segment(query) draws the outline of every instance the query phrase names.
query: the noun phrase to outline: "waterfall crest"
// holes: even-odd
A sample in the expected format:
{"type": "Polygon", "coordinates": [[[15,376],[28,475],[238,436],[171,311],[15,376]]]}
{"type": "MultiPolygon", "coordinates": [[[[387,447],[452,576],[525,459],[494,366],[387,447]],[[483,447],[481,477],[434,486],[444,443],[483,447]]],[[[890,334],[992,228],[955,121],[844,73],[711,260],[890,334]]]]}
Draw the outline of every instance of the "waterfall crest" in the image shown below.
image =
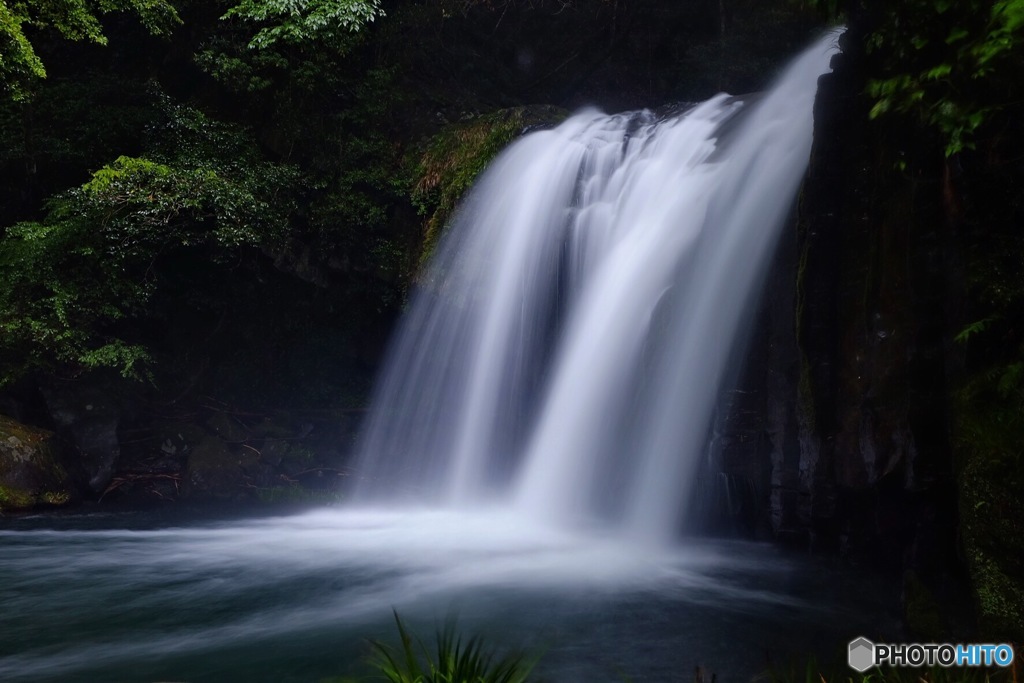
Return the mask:
{"type": "Polygon", "coordinates": [[[669,119],[645,112],[608,116],[595,111],[580,112],[555,129],[528,134],[500,155],[469,194],[420,283],[390,351],[357,451],[358,497],[427,501],[457,506],[499,500],[546,520],[620,527],[632,535],[665,537],[678,527],[694,471],[704,449],[711,412],[750,307],[806,168],[812,137],[812,110],[817,81],[835,51],[836,35],[828,35],[799,57],[769,92],[749,104],[722,94],[669,119]]]}

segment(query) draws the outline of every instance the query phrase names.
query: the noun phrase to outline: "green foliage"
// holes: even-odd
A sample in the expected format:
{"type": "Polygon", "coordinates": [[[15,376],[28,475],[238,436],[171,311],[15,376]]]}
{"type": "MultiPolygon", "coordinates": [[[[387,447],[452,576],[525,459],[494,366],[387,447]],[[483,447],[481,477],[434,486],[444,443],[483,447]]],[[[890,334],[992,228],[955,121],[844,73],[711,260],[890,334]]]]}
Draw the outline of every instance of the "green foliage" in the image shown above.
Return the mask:
{"type": "MultiPolygon", "coordinates": [[[[395,211],[408,206],[408,174],[403,168],[403,149],[395,140],[401,135],[393,113],[407,106],[396,83],[394,69],[370,68],[355,82],[338,83],[348,92],[344,106],[322,123],[318,139],[302,139],[303,144],[314,144],[332,151],[329,160],[319,156],[313,163],[319,182],[317,191],[309,200],[309,237],[324,253],[343,255],[352,277],[349,290],[355,299],[377,311],[400,306],[411,265],[409,255],[414,249],[408,236],[396,230],[395,211]]],[[[289,121],[295,120],[296,112],[287,112],[289,121]]],[[[303,136],[312,133],[306,125],[303,136]]]]}
{"type": "Polygon", "coordinates": [[[973,337],[985,331],[996,319],[994,316],[991,316],[971,323],[966,326],[955,336],[954,340],[958,343],[965,344],[973,337]]]}
{"type": "Polygon", "coordinates": [[[126,278],[112,260],[102,258],[104,247],[86,221],[57,220],[47,223],[23,223],[10,228],[0,248],[0,383],[6,383],[35,368],[57,365],[83,365],[103,359],[120,364],[122,374],[138,377],[144,370],[131,361],[146,361],[146,355],[141,348],[103,334],[98,328],[100,322],[111,323],[129,315],[149,297],[148,283],[126,278]]]}
{"type": "Polygon", "coordinates": [[[181,22],[176,10],[167,0],[35,0],[28,2],[21,0],[0,0],[0,85],[17,100],[26,98],[32,81],[46,77],[46,70],[26,33],[26,27],[37,29],[52,29],[68,40],[93,42],[102,45],[108,44],[98,16],[114,12],[126,12],[134,14],[153,35],[165,35],[181,22]]]}
{"type": "MultiPolygon", "coordinates": [[[[351,106],[338,114],[328,140],[336,146],[340,159],[332,175],[325,179],[327,192],[323,203],[314,207],[314,222],[325,238],[342,226],[358,229],[360,233],[382,229],[388,218],[388,205],[406,194],[407,186],[399,170],[401,159],[391,139],[391,130],[386,126],[390,109],[400,104],[394,85],[394,72],[388,69],[371,69],[352,88],[351,106]],[[347,134],[349,130],[360,130],[360,135],[347,134]]],[[[347,238],[363,239],[364,234],[347,238]]]]}
{"type": "Polygon", "coordinates": [[[230,8],[222,17],[226,23],[212,31],[193,58],[201,68],[233,91],[250,93],[298,86],[307,92],[330,87],[341,67],[336,59],[349,54],[361,41],[364,27],[385,14],[378,0],[247,0],[230,8]]]}
{"type": "MultiPolygon", "coordinates": [[[[145,81],[108,72],[90,71],[73,77],[53,76],[34,86],[31,104],[0,99],[0,163],[22,172],[28,165],[35,166],[37,182],[50,182],[52,170],[75,168],[75,179],[83,177],[85,172],[121,155],[137,155],[148,123],[159,113],[159,105],[145,81]]],[[[65,189],[70,183],[56,180],[59,189],[65,189]]],[[[6,190],[12,183],[13,179],[4,184],[6,190]]]]}
{"type": "Polygon", "coordinates": [[[75,219],[85,214],[107,237],[106,254],[117,259],[133,259],[152,254],[159,245],[172,241],[184,246],[212,244],[222,247],[252,246],[277,240],[284,226],[274,204],[241,176],[225,175],[214,167],[190,167],[186,165],[169,165],[138,158],[121,157],[94,173],[91,180],[77,190],[72,190],[52,206],[51,219],[75,219]]]}
{"type": "MultiPolygon", "coordinates": [[[[400,308],[418,244],[403,215],[409,213],[408,174],[403,168],[403,140],[409,136],[409,121],[400,118],[402,112],[417,111],[405,98],[407,92],[396,79],[396,69],[367,53],[366,32],[342,34],[337,40],[293,44],[282,41],[255,51],[247,46],[253,34],[251,23],[233,20],[221,22],[203,40],[197,63],[232,93],[233,106],[265,134],[261,141],[275,153],[304,169],[308,182],[302,197],[303,209],[283,248],[274,254],[276,268],[323,288],[309,313],[287,323],[296,334],[286,345],[291,360],[276,373],[304,391],[288,400],[306,405],[344,403],[361,405],[365,398],[363,358],[352,358],[353,367],[331,367],[347,349],[360,348],[363,339],[380,334],[378,322],[400,308]]],[[[224,374],[251,377],[241,353],[236,368],[224,374]]]]}
{"type": "Polygon", "coordinates": [[[101,367],[117,368],[124,377],[144,378],[152,358],[143,344],[135,339],[130,322],[146,318],[152,297],[161,284],[163,263],[188,252],[205,261],[227,263],[236,260],[239,248],[267,247],[281,242],[295,203],[286,196],[300,179],[294,168],[253,160],[253,148],[243,133],[209,121],[200,113],[184,107],[169,107],[162,130],[167,134],[152,150],[151,158],[122,157],[96,171],[87,183],[50,199],[45,219],[10,226],[0,248],[0,385],[36,368],[63,368],[72,372],[101,367]]]}
{"type": "MultiPolygon", "coordinates": [[[[961,538],[974,589],[981,632],[987,638],[1020,641],[1024,636],[1024,592],[1021,587],[1024,576],[1024,563],[1019,550],[1024,541],[1024,508],[1019,493],[1024,486],[1024,458],[1019,447],[1024,441],[1024,347],[1016,355],[990,362],[986,369],[974,372],[963,388],[956,394],[954,403],[956,419],[953,434],[958,463],[959,504],[961,523],[961,538]]],[[[1007,322],[998,319],[983,336],[971,339],[970,344],[984,344],[991,333],[1006,335],[1007,322]]]]}
{"type": "Polygon", "coordinates": [[[867,49],[878,61],[878,74],[868,83],[868,93],[875,100],[870,115],[875,118],[891,113],[908,114],[943,135],[947,156],[975,146],[978,133],[995,112],[1012,100],[1012,92],[1020,89],[1019,52],[1024,42],[1024,0],[904,0],[898,3],[886,3],[876,29],[868,40],[867,49]]]}
{"type": "MultiPolygon", "coordinates": [[[[392,67],[379,65],[356,66],[360,56],[350,54],[363,38],[363,33],[343,32],[329,39],[321,32],[302,42],[279,41],[257,50],[250,49],[251,31],[216,31],[195,58],[200,67],[245,99],[245,107],[274,131],[271,143],[283,155],[304,165],[315,180],[307,197],[308,221],[303,234],[294,236],[347,271],[352,297],[379,310],[400,304],[405,274],[409,271],[407,238],[394,234],[393,215],[397,207],[408,205],[408,182],[402,168],[401,123],[395,121],[396,112],[408,110],[392,67]]],[[[238,29],[238,22],[228,22],[228,27],[238,29]]]]}
{"type": "MultiPolygon", "coordinates": [[[[873,61],[867,91],[873,102],[869,115],[874,119],[897,114],[906,115],[941,135],[947,157],[975,147],[980,133],[999,111],[1020,100],[1020,54],[1024,39],[1024,0],[900,0],[896,2],[859,3],[871,12],[873,29],[866,39],[866,50],[873,61]]],[[[800,0],[834,18],[842,14],[842,4],[836,0],[800,0]]]]}
{"type": "Polygon", "coordinates": [[[244,0],[224,14],[224,19],[235,17],[263,25],[249,42],[249,48],[258,50],[268,48],[279,42],[294,44],[306,43],[315,40],[329,42],[344,38],[347,34],[356,32],[379,16],[384,14],[379,0],[244,0]]]}
{"type": "Polygon", "coordinates": [[[13,10],[5,2],[0,2],[0,77],[5,88],[17,98],[24,96],[23,83],[34,78],[42,78],[46,74],[44,66],[24,33],[23,27],[28,17],[13,10]]]}
{"type": "Polygon", "coordinates": [[[966,306],[971,323],[963,327],[955,338],[963,347],[966,376],[951,396],[952,436],[957,474],[961,551],[971,577],[980,630],[986,637],[1024,640],[1024,590],[1024,561],[1019,550],[1024,544],[1024,510],[1019,493],[1024,485],[1024,457],[1020,454],[1024,435],[1024,331],[1020,324],[1024,310],[1024,271],[1020,267],[1024,246],[1024,237],[1020,230],[1020,145],[1019,126],[1020,102],[1012,103],[1011,98],[1020,96],[1019,84],[1007,84],[996,74],[994,84],[1005,85],[1006,109],[992,111],[999,128],[979,140],[979,152],[964,155],[963,193],[970,201],[962,229],[963,241],[957,248],[964,259],[967,289],[966,306]]]}
{"type": "Polygon", "coordinates": [[[276,50],[262,50],[257,52],[243,51],[222,36],[211,39],[211,46],[197,52],[194,57],[196,64],[204,71],[230,90],[239,93],[256,93],[270,88],[279,74],[285,73],[289,66],[289,60],[276,50]]]}
{"type": "Polygon", "coordinates": [[[437,632],[434,653],[411,634],[395,612],[394,616],[400,638],[400,646],[396,649],[377,641],[371,642],[376,654],[370,662],[384,678],[392,683],[523,683],[528,680],[537,661],[520,654],[511,654],[499,659],[485,645],[479,637],[473,637],[464,642],[457,633],[454,619],[449,619],[443,628],[437,632]]]}

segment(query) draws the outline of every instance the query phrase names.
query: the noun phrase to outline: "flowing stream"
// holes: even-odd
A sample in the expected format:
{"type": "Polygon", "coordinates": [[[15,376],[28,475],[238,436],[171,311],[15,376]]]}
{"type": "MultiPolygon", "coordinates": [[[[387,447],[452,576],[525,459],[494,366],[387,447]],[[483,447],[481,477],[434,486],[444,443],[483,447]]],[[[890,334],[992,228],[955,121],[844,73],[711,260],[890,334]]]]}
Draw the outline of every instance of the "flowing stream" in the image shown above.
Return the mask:
{"type": "Polygon", "coordinates": [[[369,637],[395,642],[391,611],[397,609],[425,639],[447,613],[500,646],[546,651],[539,668],[547,681],[572,682],[689,680],[697,663],[727,680],[748,680],[764,668],[765,658],[815,652],[828,657],[855,635],[881,635],[890,618],[874,606],[894,602],[885,590],[818,560],[789,558],[768,545],[678,538],[696,464],[704,451],[710,414],[743,333],[743,324],[806,167],[812,135],[811,111],[818,76],[826,71],[836,38],[830,35],[801,55],[769,93],[744,101],[721,95],[677,115],[579,113],[555,129],[530,133],[501,155],[470,194],[424,276],[395,342],[359,447],[356,504],[289,515],[211,517],[186,508],[0,518],[0,681],[315,681],[362,672],[369,637]]]}
{"type": "Polygon", "coordinates": [[[347,675],[367,675],[368,638],[398,644],[391,609],[395,608],[429,647],[437,625],[453,614],[467,634],[480,633],[494,646],[543,653],[538,672],[550,683],[598,683],[690,680],[696,664],[716,673],[722,681],[749,680],[764,669],[768,655],[778,662],[809,653],[832,658],[853,635],[881,633],[895,622],[879,606],[896,602],[889,588],[821,561],[790,557],[763,544],[704,541],[641,551],[618,538],[529,524],[507,510],[464,513],[438,510],[328,509],[277,517],[208,517],[179,508],[135,512],[0,519],[0,679],[6,683],[73,683],[182,681],[194,683],[314,683],[347,675]]]}

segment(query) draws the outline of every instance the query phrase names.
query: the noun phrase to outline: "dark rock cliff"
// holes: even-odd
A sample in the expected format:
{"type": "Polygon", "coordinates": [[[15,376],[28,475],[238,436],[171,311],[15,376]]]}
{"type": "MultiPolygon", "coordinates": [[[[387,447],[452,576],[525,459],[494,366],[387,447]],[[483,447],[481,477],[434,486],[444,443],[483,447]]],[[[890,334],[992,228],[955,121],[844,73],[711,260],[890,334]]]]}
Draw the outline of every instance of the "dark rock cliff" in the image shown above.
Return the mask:
{"type": "MultiPolygon", "coordinates": [[[[800,359],[795,408],[800,456],[798,516],[812,545],[872,558],[904,571],[905,594],[928,592],[955,591],[955,579],[947,569],[956,566],[956,510],[948,409],[955,324],[950,303],[963,287],[953,266],[952,227],[942,214],[941,150],[923,135],[911,135],[868,122],[859,36],[848,34],[833,73],[822,78],[815,115],[816,141],[799,215],[796,320],[795,330],[800,359]],[[893,148],[906,162],[902,169],[893,165],[893,148]]],[[[934,630],[935,625],[911,624],[917,630],[934,630]]]]}
{"type": "MultiPolygon", "coordinates": [[[[1006,255],[978,251],[996,233],[1012,230],[1014,201],[979,201],[1011,181],[993,172],[1005,154],[973,154],[969,176],[956,158],[946,159],[940,139],[905,120],[870,120],[865,92],[870,56],[861,52],[863,26],[855,24],[833,62],[834,72],[821,77],[815,112],[815,143],[792,231],[783,237],[756,319],[745,367],[734,390],[724,394],[713,429],[714,447],[710,471],[720,470],[719,485],[744,492],[747,502],[713,511],[714,524],[817,552],[836,553],[895,574],[903,584],[903,616],[911,634],[933,638],[972,631],[1012,641],[1022,630],[1019,549],[1022,536],[1017,519],[1015,417],[1005,389],[1015,364],[998,366],[965,355],[964,331],[978,305],[977,287],[1006,255]],[[969,392],[999,376],[1004,386],[1002,403],[985,402],[969,392]],[[978,253],[987,254],[988,265],[978,266],[978,253]]],[[[1016,342],[1009,324],[998,342],[988,342],[992,356],[1016,342]]]]}

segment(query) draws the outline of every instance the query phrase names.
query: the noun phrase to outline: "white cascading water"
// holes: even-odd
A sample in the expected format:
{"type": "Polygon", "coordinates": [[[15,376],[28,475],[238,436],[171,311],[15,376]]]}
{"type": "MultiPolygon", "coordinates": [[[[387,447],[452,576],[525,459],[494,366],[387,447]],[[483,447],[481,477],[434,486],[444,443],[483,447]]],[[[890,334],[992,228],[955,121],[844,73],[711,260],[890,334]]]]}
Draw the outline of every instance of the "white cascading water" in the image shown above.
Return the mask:
{"type": "Polygon", "coordinates": [[[636,537],[665,538],[678,528],[695,469],[705,445],[710,417],[736,342],[806,168],[812,137],[812,110],[818,76],[827,70],[837,37],[829,35],[799,57],[770,92],[749,104],[721,95],[670,119],[645,113],[610,116],[591,111],[577,114],[555,129],[528,134],[503,153],[478,182],[450,227],[414,298],[391,351],[358,450],[359,497],[428,501],[457,506],[500,500],[524,513],[557,523],[597,522],[636,537]]]}

